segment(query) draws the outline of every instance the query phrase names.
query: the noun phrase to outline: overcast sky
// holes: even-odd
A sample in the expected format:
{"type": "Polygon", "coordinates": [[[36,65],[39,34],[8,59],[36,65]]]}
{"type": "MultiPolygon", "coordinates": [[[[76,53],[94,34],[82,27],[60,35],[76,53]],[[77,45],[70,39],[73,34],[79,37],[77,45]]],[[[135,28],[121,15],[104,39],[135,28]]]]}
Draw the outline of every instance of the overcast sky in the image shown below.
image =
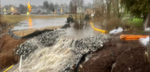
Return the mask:
{"type": "MultiPolygon", "coordinates": [[[[70,0],[5,0],[1,0],[1,4],[2,6],[11,4],[12,5],[18,6],[20,4],[27,4],[28,1],[31,1],[29,2],[33,5],[39,6],[37,5],[43,5],[43,2],[46,1],[60,4],[61,3],[65,3],[69,4],[70,0]]],[[[92,4],[93,0],[84,0],[85,4],[88,4],[90,1],[92,4]]]]}

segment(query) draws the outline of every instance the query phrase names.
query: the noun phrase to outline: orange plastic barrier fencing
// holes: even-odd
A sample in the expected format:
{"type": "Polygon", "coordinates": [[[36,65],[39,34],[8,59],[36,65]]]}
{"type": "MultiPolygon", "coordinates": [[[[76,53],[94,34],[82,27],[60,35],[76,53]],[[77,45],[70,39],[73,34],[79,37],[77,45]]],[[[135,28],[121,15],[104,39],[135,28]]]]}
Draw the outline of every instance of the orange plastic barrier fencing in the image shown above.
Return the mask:
{"type": "Polygon", "coordinates": [[[145,38],[149,36],[150,35],[121,35],[120,38],[122,40],[139,40],[141,38],[145,38]]]}

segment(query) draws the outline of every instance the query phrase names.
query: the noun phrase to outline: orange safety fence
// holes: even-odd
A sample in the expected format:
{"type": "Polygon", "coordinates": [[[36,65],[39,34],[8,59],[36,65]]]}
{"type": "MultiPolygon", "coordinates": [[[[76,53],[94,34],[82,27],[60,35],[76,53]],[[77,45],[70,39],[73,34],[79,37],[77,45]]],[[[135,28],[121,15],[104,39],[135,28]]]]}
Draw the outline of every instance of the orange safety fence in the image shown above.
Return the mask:
{"type": "Polygon", "coordinates": [[[141,38],[145,38],[149,36],[150,35],[121,35],[120,38],[122,40],[139,40],[141,38]]]}
{"type": "Polygon", "coordinates": [[[104,33],[108,32],[107,31],[99,29],[94,27],[92,22],[90,23],[92,28],[97,31],[104,33]]]}

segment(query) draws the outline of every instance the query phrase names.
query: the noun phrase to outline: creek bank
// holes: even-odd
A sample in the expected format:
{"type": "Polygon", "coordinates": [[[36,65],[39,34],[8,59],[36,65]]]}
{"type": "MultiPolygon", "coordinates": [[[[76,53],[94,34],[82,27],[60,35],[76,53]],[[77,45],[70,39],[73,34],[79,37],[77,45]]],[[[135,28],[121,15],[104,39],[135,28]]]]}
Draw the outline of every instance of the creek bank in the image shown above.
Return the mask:
{"type": "Polygon", "coordinates": [[[147,57],[145,53],[146,49],[147,48],[143,46],[138,42],[140,41],[123,41],[118,38],[114,38],[104,44],[104,48],[95,53],[93,53],[91,57],[88,61],[81,64],[80,65],[80,69],[79,67],[78,72],[149,72],[150,70],[150,64],[147,60],[147,57]]]}

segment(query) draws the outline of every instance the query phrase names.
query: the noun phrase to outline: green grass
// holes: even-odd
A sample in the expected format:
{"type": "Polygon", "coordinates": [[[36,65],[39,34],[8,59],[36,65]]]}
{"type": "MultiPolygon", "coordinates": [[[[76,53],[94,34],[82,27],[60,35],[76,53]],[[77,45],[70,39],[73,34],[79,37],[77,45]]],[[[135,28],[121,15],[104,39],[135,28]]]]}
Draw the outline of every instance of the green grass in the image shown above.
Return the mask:
{"type": "Polygon", "coordinates": [[[138,27],[143,26],[143,19],[139,18],[132,18],[127,21],[128,23],[129,24],[133,26],[138,27]]]}

